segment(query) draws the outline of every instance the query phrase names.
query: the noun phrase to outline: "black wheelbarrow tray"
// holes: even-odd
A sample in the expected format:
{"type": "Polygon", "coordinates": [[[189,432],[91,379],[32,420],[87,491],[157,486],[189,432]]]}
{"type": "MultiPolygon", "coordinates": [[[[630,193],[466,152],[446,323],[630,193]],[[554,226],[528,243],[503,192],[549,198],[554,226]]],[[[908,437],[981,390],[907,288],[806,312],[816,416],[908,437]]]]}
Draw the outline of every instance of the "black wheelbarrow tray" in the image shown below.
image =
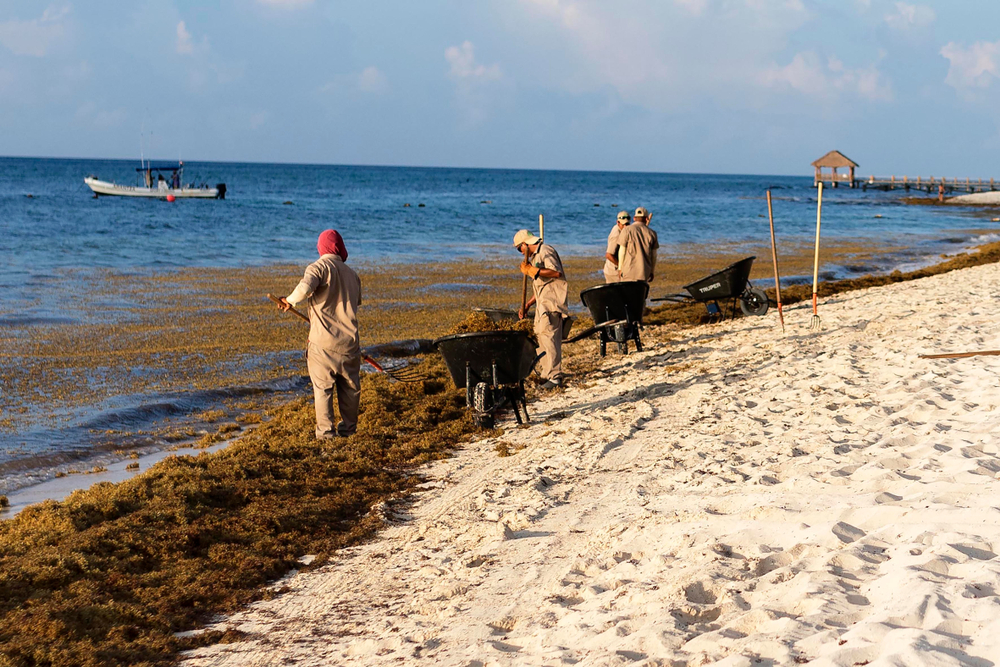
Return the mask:
{"type": "Polygon", "coordinates": [[[621,352],[628,354],[628,341],[634,341],[638,352],[642,347],[639,335],[649,287],[645,281],[626,281],[596,286],[583,290],[580,295],[583,305],[588,308],[595,325],[564,342],[573,342],[600,332],[600,356],[605,356],[607,342],[617,342],[621,352]]]}
{"type": "Polygon", "coordinates": [[[732,316],[735,317],[736,304],[745,315],[763,316],[768,312],[769,302],[765,293],[761,290],[754,288],[750,282],[749,277],[755,256],[750,256],[736,262],[727,267],[708,276],[684,286],[685,292],[651,299],[654,303],[664,301],[682,303],[695,301],[705,303],[710,316],[723,316],[719,302],[732,301],[732,316]]]}
{"type": "Polygon", "coordinates": [[[529,419],[527,411],[524,382],[541,356],[536,354],[536,343],[527,332],[519,331],[490,331],[455,334],[436,339],[433,344],[441,354],[457,388],[465,388],[467,405],[472,410],[475,421],[483,427],[492,427],[497,413],[509,404],[512,408],[518,423],[523,423],[519,408],[524,412],[524,422],[529,419]]]}

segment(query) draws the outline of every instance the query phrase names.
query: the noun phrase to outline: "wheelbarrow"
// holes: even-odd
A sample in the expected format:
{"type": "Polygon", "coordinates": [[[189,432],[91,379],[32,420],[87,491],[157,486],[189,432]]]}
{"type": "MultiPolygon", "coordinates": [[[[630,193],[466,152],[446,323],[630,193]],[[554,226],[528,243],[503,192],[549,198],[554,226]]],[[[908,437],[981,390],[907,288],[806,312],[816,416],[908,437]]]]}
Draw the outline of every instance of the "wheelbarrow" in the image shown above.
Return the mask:
{"type": "Polygon", "coordinates": [[[627,281],[596,286],[581,291],[581,300],[590,312],[595,326],[565,341],[571,343],[599,332],[600,336],[600,356],[606,356],[607,343],[617,343],[621,354],[628,354],[628,342],[634,340],[636,351],[642,351],[640,332],[649,286],[645,281],[627,281]]]}
{"type": "Polygon", "coordinates": [[[466,390],[466,402],[477,425],[491,429],[495,424],[497,414],[508,406],[512,408],[518,425],[529,421],[524,382],[543,353],[536,356],[536,344],[528,333],[520,331],[493,331],[456,334],[436,339],[433,344],[441,354],[457,388],[466,390]]]}
{"type": "Polygon", "coordinates": [[[711,318],[724,319],[725,315],[720,303],[731,302],[731,318],[735,318],[737,303],[744,315],[763,316],[768,312],[769,302],[765,292],[752,286],[749,277],[755,256],[750,256],[736,262],[725,268],[697,281],[684,286],[685,292],[651,299],[654,303],[664,301],[680,303],[695,301],[704,303],[711,318]]]}

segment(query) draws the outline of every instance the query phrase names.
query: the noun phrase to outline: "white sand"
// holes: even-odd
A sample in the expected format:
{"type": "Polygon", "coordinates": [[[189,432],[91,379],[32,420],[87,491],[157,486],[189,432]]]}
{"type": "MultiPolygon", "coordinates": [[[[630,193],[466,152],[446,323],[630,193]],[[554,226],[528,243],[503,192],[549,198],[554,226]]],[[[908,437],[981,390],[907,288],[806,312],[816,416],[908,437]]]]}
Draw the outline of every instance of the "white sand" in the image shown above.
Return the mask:
{"type": "Polygon", "coordinates": [[[984,192],[961,195],[949,198],[947,201],[951,203],[991,205],[1000,205],[1000,192],[984,192]]]}
{"type": "Polygon", "coordinates": [[[520,452],[499,458],[495,439],[478,442],[427,470],[432,480],[413,506],[388,512],[390,525],[376,542],[344,551],[332,565],[286,579],[289,592],[218,624],[251,633],[250,641],[198,650],[185,665],[463,665],[795,665],[992,665],[1000,656],[1000,387],[1000,356],[944,361],[920,360],[920,352],[1000,348],[1000,266],[993,265],[834,298],[820,305],[824,330],[810,333],[808,308],[786,311],[789,331],[782,337],[774,316],[705,328],[627,358],[613,356],[587,388],[576,388],[532,406],[536,420],[530,428],[509,430],[502,440],[520,452]]]}

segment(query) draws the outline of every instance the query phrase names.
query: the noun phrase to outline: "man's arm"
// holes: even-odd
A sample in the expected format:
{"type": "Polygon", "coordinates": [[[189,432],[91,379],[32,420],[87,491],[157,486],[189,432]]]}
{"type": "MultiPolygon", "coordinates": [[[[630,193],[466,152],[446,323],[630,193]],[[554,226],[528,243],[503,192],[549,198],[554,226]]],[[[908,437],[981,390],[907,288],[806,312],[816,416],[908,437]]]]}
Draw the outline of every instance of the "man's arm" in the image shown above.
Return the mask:
{"type": "Polygon", "coordinates": [[[295,288],[292,293],[282,299],[283,302],[289,306],[296,307],[305,302],[308,298],[315,290],[320,281],[320,276],[311,264],[306,270],[302,279],[295,288]]]}
{"type": "Polygon", "coordinates": [[[528,263],[521,261],[520,269],[523,274],[533,279],[541,278],[550,279],[562,278],[563,276],[562,272],[547,268],[535,267],[528,263]]]}
{"type": "Polygon", "coordinates": [[[519,309],[518,314],[519,319],[524,319],[527,313],[531,307],[535,305],[536,301],[536,297],[532,296],[526,303],[524,309],[519,309]]]}

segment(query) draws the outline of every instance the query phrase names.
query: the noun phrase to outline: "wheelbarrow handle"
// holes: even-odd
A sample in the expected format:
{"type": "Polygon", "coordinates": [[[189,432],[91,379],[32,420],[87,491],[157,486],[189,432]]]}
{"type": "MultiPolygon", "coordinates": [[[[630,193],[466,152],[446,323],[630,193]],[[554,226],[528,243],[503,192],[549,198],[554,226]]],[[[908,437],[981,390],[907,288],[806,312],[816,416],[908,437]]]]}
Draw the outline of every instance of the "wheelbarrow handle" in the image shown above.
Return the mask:
{"type": "Polygon", "coordinates": [[[673,294],[649,299],[650,302],[665,302],[663,301],[681,303],[694,299],[690,295],[684,294],[673,294]]]}
{"type": "Polygon", "coordinates": [[[565,343],[572,343],[591,336],[601,330],[613,327],[621,324],[625,324],[627,320],[617,320],[599,324],[586,329],[563,341],[565,343]]]}

